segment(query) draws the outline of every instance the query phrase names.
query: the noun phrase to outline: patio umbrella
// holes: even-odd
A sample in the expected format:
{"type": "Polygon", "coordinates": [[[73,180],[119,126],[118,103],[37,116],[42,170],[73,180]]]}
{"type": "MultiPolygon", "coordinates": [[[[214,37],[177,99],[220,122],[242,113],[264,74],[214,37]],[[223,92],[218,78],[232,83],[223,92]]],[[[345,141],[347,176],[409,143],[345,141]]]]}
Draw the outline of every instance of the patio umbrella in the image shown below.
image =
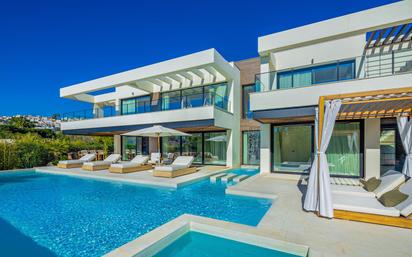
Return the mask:
{"type": "Polygon", "coordinates": [[[132,131],[121,135],[128,136],[137,136],[152,137],[156,137],[158,142],[158,148],[160,153],[160,137],[179,136],[191,136],[191,135],[180,131],[168,128],[159,125],[155,125],[153,126],[148,128],[132,131]]]}

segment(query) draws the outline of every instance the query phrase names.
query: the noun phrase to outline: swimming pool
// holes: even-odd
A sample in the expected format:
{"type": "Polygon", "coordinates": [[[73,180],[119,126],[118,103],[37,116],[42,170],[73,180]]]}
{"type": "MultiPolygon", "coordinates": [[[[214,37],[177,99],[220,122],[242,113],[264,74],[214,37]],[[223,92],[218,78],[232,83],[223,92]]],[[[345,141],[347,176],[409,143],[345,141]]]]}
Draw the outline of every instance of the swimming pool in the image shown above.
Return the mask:
{"type": "MultiPolygon", "coordinates": [[[[185,213],[203,216],[250,225],[257,225],[271,205],[270,200],[247,198],[225,195],[225,184],[211,184],[205,180],[174,190],[161,188],[139,186],[117,182],[111,182],[57,175],[42,174],[32,171],[12,174],[8,173],[0,175],[0,226],[10,225],[37,244],[47,249],[50,255],[65,256],[100,256],[185,213]]],[[[1,238],[11,236],[4,229],[0,229],[1,238]]],[[[21,242],[21,247],[31,247],[28,243],[21,242]]]]}
{"type": "Polygon", "coordinates": [[[152,257],[298,257],[295,255],[267,248],[257,246],[223,238],[197,232],[188,232],[179,238],[156,254],[152,257]]]}

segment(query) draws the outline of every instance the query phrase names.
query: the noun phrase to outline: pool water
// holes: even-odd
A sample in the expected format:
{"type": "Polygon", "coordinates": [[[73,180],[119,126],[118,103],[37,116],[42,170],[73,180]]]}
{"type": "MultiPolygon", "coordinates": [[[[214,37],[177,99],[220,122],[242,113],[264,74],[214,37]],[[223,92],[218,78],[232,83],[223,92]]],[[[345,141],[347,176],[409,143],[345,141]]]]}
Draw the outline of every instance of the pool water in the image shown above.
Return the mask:
{"type": "MultiPolygon", "coordinates": [[[[25,172],[21,174],[0,174],[0,219],[40,246],[50,250],[56,256],[100,256],[185,213],[203,216],[250,225],[257,225],[272,203],[268,200],[247,198],[225,195],[225,184],[212,184],[205,180],[175,190],[120,183],[78,178],[60,175],[51,175],[33,172],[25,172]]],[[[0,226],[0,238],[10,236],[0,226]]],[[[28,243],[18,247],[29,247],[28,243]]],[[[15,249],[10,249],[10,257],[15,249]]]]}
{"type": "Polygon", "coordinates": [[[197,232],[188,232],[152,257],[296,257],[296,255],[286,253],[270,249],[252,245],[213,236],[197,232]]]}
{"type": "Polygon", "coordinates": [[[255,175],[259,173],[259,169],[255,169],[249,168],[251,169],[245,168],[237,168],[235,169],[231,169],[226,172],[229,173],[233,173],[239,175],[247,175],[251,176],[255,175]]]}

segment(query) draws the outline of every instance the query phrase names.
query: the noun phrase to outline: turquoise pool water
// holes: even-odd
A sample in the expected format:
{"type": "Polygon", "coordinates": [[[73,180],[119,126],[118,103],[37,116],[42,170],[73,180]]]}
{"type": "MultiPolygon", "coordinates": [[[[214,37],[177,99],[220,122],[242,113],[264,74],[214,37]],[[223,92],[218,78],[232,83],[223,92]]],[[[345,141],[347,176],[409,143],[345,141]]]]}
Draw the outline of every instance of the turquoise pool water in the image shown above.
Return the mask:
{"type": "Polygon", "coordinates": [[[207,179],[184,187],[177,190],[139,186],[129,184],[78,178],[60,175],[51,175],[32,172],[25,172],[20,174],[0,174],[0,238],[9,237],[9,241],[16,243],[16,247],[0,242],[0,247],[4,256],[15,256],[24,255],[18,252],[25,248],[29,254],[31,248],[39,250],[46,250],[44,255],[57,256],[100,256],[173,219],[182,214],[186,213],[203,216],[250,225],[257,225],[272,203],[267,200],[240,197],[225,195],[224,191],[226,186],[222,184],[210,184],[207,179]],[[10,233],[15,234],[18,239],[14,240],[10,233]],[[22,243],[13,242],[17,240],[22,243]]]}
{"type": "Polygon", "coordinates": [[[259,169],[255,169],[249,168],[251,169],[245,168],[237,168],[235,169],[231,169],[226,172],[229,173],[234,173],[240,175],[247,175],[251,176],[255,175],[259,173],[259,169]]]}
{"type": "Polygon", "coordinates": [[[281,252],[235,241],[217,237],[197,232],[188,232],[152,257],[296,257],[296,255],[281,252]]]}

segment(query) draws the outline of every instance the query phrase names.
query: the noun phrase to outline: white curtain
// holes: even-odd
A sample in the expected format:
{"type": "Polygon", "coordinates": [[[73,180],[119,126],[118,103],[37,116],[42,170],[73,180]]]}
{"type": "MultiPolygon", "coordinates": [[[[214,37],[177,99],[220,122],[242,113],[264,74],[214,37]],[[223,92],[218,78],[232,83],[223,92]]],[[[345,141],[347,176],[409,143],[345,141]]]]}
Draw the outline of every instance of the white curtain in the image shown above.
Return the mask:
{"type": "Polygon", "coordinates": [[[411,119],[407,117],[398,117],[397,120],[398,127],[403,146],[406,154],[406,156],[404,164],[402,171],[404,174],[410,177],[412,176],[412,119],[411,119]]]}
{"type": "MultiPolygon", "coordinates": [[[[310,172],[304,205],[304,209],[308,211],[319,211],[319,214],[324,217],[333,218],[333,209],[332,196],[330,188],[330,183],[329,168],[326,155],[325,153],[329,144],[333,132],[335,121],[341,105],[341,100],[334,100],[332,101],[326,101],[325,103],[324,118],[322,130],[322,134],[320,147],[316,145],[317,151],[310,172]],[[319,156],[319,169],[318,166],[318,154],[319,156]]],[[[318,121],[318,115],[316,115],[315,123],[317,132],[318,121]]],[[[318,134],[316,133],[316,142],[317,140],[318,134]]]]}

